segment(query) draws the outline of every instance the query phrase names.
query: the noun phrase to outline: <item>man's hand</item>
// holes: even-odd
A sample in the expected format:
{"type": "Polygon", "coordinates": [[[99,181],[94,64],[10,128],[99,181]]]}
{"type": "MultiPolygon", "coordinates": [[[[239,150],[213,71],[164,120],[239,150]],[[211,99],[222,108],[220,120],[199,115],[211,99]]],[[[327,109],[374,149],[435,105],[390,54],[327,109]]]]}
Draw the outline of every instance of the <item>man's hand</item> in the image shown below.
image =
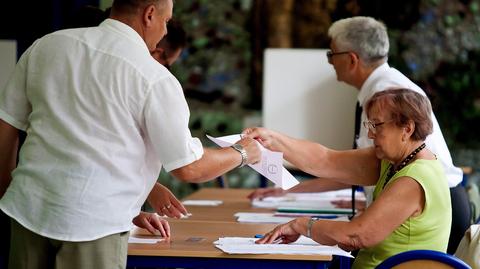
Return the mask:
{"type": "Polygon", "coordinates": [[[161,216],[166,216],[176,218],[181,218],[182,215],[187,215],[188,213],[186,209],[178,199],[173,195],[169,189],[159,183],[156,183],[149,195],[147,200],[154,210],[161,216]]]}
{"type": "Polygon", "coordinates": [[[170,237],[170,228],[167,220],[163,219],[156,214],[157,213],[153,213],[143,212],[142,210],[138,216],[134,218],[132,222],[137,226],[141,228],[143,228],[149,231],[151,233],[156,235],[159,231],[162,236],[163,237],[170,237]]]}

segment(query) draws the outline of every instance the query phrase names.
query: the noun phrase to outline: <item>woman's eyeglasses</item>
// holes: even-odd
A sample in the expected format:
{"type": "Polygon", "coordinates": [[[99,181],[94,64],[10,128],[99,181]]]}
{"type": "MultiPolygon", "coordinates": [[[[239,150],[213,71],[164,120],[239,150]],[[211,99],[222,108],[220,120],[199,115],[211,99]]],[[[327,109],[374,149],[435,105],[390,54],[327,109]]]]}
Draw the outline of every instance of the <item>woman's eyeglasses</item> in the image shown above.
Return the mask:
{"type": "Polygon", "coordinates": [[[390,120],[382,122],[376,123],[375,123],[371,121],[364,121],[363,123],[364,127],[371,131],[374,134],[376,134],[376,129],[377,127],[382,125],[386,123],[392,121],[390,120]]]}

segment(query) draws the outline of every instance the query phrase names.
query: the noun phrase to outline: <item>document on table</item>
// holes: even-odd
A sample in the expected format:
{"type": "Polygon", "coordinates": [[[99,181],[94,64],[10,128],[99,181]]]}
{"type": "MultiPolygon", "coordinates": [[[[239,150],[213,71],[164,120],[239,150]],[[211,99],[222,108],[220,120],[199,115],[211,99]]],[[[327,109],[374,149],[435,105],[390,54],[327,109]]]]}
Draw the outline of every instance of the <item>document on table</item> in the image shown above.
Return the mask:
{"type": "Polygon", "coordinates": [[[296,218],[294,217],[275,216],[275,213],[261,213],[243,212],[239,212],[234,215],[236,217],[238,222],[247,223],[270,223],[279,224],[288,222],[296,218]]]}
{"type": "MultiPolygon", "coordinates": [[[[339,191],[324,192],[312,193],[289,193],[283,196],[277,197],[266,197],[262,199],[254,199],[252,202],[252,206],[256,207],[265,208],[280,208],[319,209],[333,209],[337,208],[330,202],[338,200],[351,200],[351,190],[341,190],[339,191]]],[[[361,192],[357,192],[355,195],[356,199],[365,200],[365,195],[361,192]]]]}
{"type": "MultiPolygon", "coordinates": [[[[283,167],[283,153],[270,151],[259,144],[260,149],[262,154],[260,162],[253,164],[247,165],[264,176],[268,179],[275,183],[275,185],[285,190],[290,188],[298,184],[298,180],[293,177],[288,170],[283,167]]],[[[239,134],[234,134],[236,135],[232,135],[215,138],[208,135],[206,136],[213,142],[222,147],[228,147],[232,145],[236,142],[242,138],[239,134]]]]}
{"type": "Polygon", "coordinates": [[[186,200],[182,202],[183,205],[192,206],[217,206],[222,204],[224,202],[220,200],[186,200]]]}
{"type": "Polygon", "coordinates": [[[164,240],[163,238],[142,238],[130,236],[128,239],[128,243],[145,244],[155,244],[164,240]]]}
{"type": "Polygon", "coordinates": [[[319,244],[309,238],[301,236],[297,241],[290,244],[255,244],[256,238],[234,237],[223,237],[214,242],[215,246],[225,252],[231,254],[290,254],[313,255],[333,255],[344,256],[353,258],[352,254],[341,249],[337,246],[327,246],[319,244]]]}
{"type": "Polygon", "coordinates": [[[139,235],[135,233],[142,228],[139,227],[135,225],[133,225],[133,227],[130,232],[129,238],[128,239],[128,243],[145,244],[155,244],[164,240],[166,240],[165,239],[156,235],[150,234],[152,235],[139,235]]]}
{"type": "Polygon", "coordinates": [[[296,218],[301,217],[314,217],[320,219],[327,219],[335,221],[349,221],[348,217],[329,214],[316,214],[294,213],[265,213],[243,212],[237,212],[234,216],[236,217],[238,222],[245,223],[269,223],[280,224],[288,222],[296,218]]]}

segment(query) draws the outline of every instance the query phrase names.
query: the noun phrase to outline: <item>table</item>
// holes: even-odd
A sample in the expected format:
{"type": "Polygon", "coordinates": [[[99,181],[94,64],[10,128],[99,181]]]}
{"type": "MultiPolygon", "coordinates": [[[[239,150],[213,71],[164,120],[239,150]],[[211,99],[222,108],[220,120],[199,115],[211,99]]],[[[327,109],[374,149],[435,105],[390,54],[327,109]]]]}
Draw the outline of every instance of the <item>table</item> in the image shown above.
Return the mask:
{"type": "MultiPolygon", "coordinates": [[[[271,224],[252,224],[238,223],[232,215],[237,212],[269,212],[273,210],[252,208],[246,196],[252,190],[236,189],[211,189],[205,188],[189,196],[184,200],[201,199],[207,199],[224,200],[223,204],[215,207],[207,206],[190,206],[186,208],[193,214],[190,218],[177,220],[175,219],[169,220],[172,232],[171,240],[159,242],[155,244],[129,244],[128,251],[127,267],[153,268],[158,267],[207,268],[218,269],[223,268],[236,269],[273,268],[277,269],[286,268],[327,268],[332,260],[332,255],[287,255],[265,254],[233,255],[224,253],[212,244],[220,237],[231,236],[250,237],[268,232],[277,225],[271,224]]],[[[349,268],[350,259],[343,257],[339,258],[340,268],[349,268]]],[[[147,231],[139,229],[133,232],[136,236],[142,236],[151,237],[147,231]]]]}

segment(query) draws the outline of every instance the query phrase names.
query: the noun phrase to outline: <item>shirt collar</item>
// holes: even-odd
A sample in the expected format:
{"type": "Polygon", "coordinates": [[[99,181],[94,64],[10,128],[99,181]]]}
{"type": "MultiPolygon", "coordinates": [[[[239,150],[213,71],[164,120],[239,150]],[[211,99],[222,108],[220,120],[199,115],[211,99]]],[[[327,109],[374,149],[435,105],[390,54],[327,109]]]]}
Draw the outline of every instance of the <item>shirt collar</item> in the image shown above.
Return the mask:
{"type": "Polygon", "coordinates": [[[370,94],[371,94],[369,90],[372,86],[372,85],[377,79],[377,78],[381,76],[383,72],[387,71],[390,68],[387,62],[386,62],[376,68],[369,76],[365,82],[363,84],[357,97],[358,101],[361,106],[363,106],[366,98],[368,98],[370,94]]]}
{"type": "Polygon", "coordinates": [[[126,37],[130,40],[145,48],[146,49],[148,53],[150,53],[148,48],[145,42],[138,33],[133,28],[126,24],[120,21],[113,19],[108,18],[102,22],[99,26],[102,27],[108,28],[126,37]]]}

